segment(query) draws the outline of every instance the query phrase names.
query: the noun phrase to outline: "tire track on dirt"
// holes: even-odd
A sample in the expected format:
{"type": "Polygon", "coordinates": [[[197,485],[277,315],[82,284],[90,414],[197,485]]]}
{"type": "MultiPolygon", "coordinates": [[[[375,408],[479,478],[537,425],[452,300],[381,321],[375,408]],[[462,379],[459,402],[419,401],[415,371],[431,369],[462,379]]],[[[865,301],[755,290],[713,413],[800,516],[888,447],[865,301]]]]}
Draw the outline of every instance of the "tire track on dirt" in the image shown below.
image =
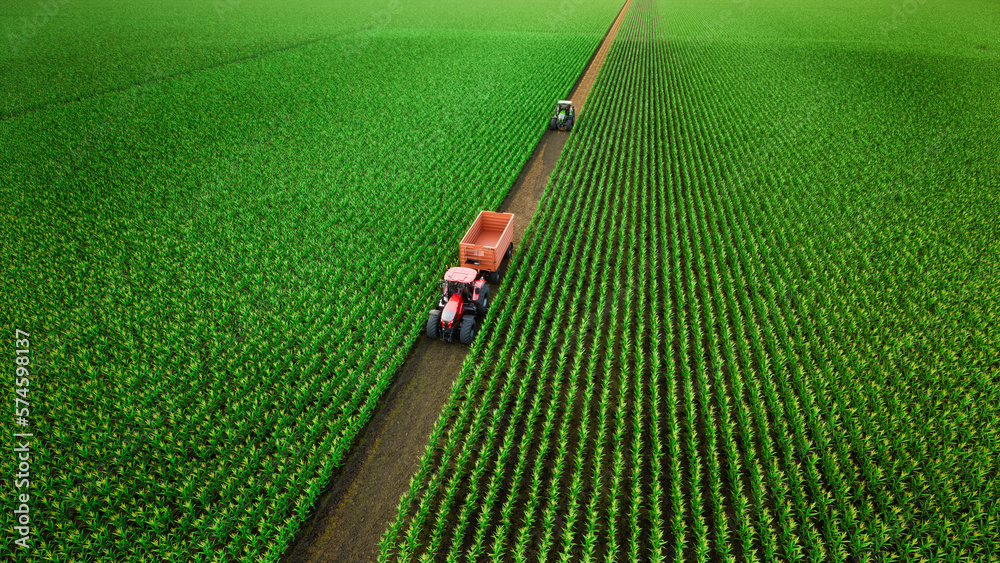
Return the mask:
{"type": "MultiPolygon", "coordinates": [[[[382,535],[395,518],[399,500],[410,486],[410,478],[417,470],[434,425],[450,395],[452,384],[457,377],[469,348],[460,344],[435,341],[422,337],[418,341],[390,387],[379,400],[370,421],[346,456],[345,464],[332,476],[328,489],[317,499],[314,509],[281,559],[282,563],[365,562],[376,560],[382,535]]],[[[514,227],[514,248],[518,248],[569,136],[565,132],[546,130],[499,209],[517,215],[514,227]]],[[[591,89],[631,1],[627,0],[570,94],[580,117],[591,89]]],[[[492,294],[502,290],[492,286],[492,294]]]]}

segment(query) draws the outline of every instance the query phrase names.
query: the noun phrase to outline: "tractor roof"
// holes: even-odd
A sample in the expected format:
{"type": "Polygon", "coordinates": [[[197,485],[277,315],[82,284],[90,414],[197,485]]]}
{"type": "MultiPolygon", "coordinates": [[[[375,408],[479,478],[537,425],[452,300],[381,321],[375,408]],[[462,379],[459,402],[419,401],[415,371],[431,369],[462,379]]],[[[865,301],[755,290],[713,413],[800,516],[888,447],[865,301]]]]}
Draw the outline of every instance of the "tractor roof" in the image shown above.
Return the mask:
{"type": "Polygon", "coordinates": [[[561,100],[556,102],[558,103],[556,104],[562,104],[571,105],[572,103],[572,101],[568,100],[561,100]]]}
{"type": "Polygon", "coordinates": [[[445,273],[444,280],[449,282],[468,283],[474,282],[478,274],[476,270],[470,268],[458,267],[452,267],[445,273]]]}

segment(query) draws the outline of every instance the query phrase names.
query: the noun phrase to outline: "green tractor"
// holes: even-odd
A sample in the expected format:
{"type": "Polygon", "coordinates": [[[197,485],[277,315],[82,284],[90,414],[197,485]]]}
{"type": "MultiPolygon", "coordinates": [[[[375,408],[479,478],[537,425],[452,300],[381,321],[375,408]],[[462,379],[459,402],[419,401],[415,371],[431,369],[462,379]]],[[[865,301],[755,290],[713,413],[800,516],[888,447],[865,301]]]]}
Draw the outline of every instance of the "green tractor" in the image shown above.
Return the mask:
{"type": "Polygon", "coordinates": [[[561,100],[557,102],[554,116],[551,119],[549,128],[552,130],[571,131],[575,120],[575,111],[570,100],[561,100]]]}

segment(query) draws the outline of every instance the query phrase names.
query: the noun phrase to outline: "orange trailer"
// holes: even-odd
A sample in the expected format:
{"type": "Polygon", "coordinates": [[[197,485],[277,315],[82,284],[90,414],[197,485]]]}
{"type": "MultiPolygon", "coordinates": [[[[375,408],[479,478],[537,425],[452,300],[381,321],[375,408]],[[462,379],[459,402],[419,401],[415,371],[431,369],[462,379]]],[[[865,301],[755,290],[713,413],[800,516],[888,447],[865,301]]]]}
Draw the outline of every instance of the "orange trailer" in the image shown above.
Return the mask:
{"type": "Polygon", "coordinates": [[[486,277],[487,281],[491,283],[498,283],[500,278],[499,271],[502,261],[511,256],[513,235],[514,214],[494,212],[483,210],[477,217],[460,242],[460,266],[477,270],[486,277]]]}

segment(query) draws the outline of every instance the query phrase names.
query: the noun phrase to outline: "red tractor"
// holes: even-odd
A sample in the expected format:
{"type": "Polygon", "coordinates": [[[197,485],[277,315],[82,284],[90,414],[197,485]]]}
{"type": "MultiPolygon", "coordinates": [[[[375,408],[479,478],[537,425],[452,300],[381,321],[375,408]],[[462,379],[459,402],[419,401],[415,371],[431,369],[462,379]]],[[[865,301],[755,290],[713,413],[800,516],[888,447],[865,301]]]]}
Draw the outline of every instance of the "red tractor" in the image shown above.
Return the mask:
{"type": "Polygon", "coordinates": [[[452,267],[446,273],[443,280],[438,283],[442,289],[442,296],[436,309],[430,312],[426,327],[426,335],[431,338],[451,341],[457,329],[460,341],[464,344],[471,344],[475,336],[478,322],[485,317],[489,304],[489,287],[476,269],[460,267],[452,267]]]}
{"type": "Polygon", "coordinates": [[[451,341],[457,329],[462,344],[472,344],[479,324],[485,317],[489,303],[489,283],[496,284],[501,280],[501,266],[512,256],[514,214],[481,211],[460,242],[459,247],[459,267],[451,267],[439,283],[442,289],[441,299],[435,310],[430,311],[425,333],[431,338],[451,341]]]}

